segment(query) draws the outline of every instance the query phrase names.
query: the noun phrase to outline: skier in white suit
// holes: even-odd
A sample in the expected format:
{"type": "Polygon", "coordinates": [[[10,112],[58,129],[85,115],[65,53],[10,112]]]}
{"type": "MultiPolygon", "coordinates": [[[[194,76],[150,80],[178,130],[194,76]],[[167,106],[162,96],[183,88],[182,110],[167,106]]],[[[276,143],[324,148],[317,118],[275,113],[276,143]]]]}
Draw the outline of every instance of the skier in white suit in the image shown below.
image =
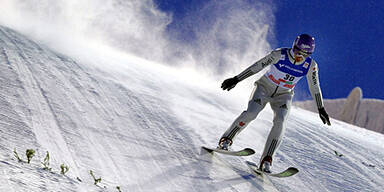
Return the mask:
{"type": "Polygon", "coordinates": [[[270,69],[255,83],[255,87],[249,101],[247,110],[241,113],[222,136],[219,142],[218,148],[226,150],[231,146],[236,135],[240,133],[250,122],[256,118],[259,113],[265,106],[269,102],[274,112],[273,126],[266,142],[260,162],[260,169],[266,172],[270,172],[273,157],[280,144],[285,127],[285,122],[290,110],[294,93],[294,88],[297,83],[302,77],[306,76],[310,92],[313,98],[316,102],[320,117],[324,124],[331,125],[329,117],[324,108],[320,86],[318,78],[318,67],[316,61],[309,56],[314,52],[315,44],[314,38],[307,34],[301,34],[294,41],[292,48],[280,48],[275,50],[249,67],[238,75],[232,78],[226,79],[221,86],[223,90],[229,90],[235,87],[237,83],[259,72],[266,67],[271,65],[270,69]]]}

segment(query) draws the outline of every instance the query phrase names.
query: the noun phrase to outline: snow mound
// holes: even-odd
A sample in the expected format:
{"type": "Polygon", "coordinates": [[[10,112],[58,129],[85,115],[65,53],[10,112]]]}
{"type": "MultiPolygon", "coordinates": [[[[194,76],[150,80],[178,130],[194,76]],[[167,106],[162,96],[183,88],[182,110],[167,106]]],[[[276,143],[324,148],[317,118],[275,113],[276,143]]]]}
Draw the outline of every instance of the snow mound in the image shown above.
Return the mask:
{"type": "MultiPolygon", "coordinates": [[[[354,88],[346,99],[328,99],[324,100],[324,105],[326,109],[330,116],[334,118],[357,126],[381,133],[384,133],[384,114],[383,110],[384,106],[384,101],[377,99],[363,99],[361,87],[354,88]]],[[[317,112],[316,106],[312,100],[307,101],[294,102],[294,105],[313,112],[317,112]]]]}

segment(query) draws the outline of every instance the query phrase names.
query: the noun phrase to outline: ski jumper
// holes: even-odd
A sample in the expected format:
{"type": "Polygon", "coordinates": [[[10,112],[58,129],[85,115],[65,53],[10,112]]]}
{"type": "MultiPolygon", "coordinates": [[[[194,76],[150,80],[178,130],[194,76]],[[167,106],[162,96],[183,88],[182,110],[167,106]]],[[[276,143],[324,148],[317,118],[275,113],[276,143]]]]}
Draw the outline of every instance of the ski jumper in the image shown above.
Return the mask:
{"type": "Polygon", "coordinates": [[[265,67],[270,66],[270,68],[260,79],[255,82],[255,87],[252,93],[249,101],[247,110],[242,112],[222,136],[222,138],[227,138],[233,140],[251,121],[255,119],[261,110],[269,103],[274,113],[273,125],[265,145],[261,160],[267,156],[273,157],[281,142],[281,139],[285,129],[285,121],[290,111],[292,100],[294,93],[293,89],[297,83],[302,77],[306,76],[309,88],[312,96],[316,102],[318,108],[323,107],[322,97],[318,79],[317,63],[310,57],[309,57],[299,63],[294,60],[292,50],[289,48],[281,48],[273,51],[269,54],[249,67],[237,76],[240,81],[260,71],[265,67]]]}

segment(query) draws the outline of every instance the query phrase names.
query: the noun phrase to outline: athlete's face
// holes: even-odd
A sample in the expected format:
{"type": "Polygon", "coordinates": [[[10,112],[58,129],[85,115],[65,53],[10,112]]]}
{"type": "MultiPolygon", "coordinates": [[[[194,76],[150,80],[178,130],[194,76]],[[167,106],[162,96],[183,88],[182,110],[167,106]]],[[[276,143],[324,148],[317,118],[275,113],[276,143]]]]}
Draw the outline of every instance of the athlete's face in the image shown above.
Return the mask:
{"type": "Polygon", "coordinates": [[[294,58],[296,62],[300,62],[304,60],[305,58],[301,55],[294,54],[294,58]]]}
{"type": "Polygon", "coordinates": [[[301,50],[296,47],[294,47],[293,51],[295,60],[296,62],[300,62],[304,60],[308,57],[310,56],[310,54],[305,52],[301,50]]]}

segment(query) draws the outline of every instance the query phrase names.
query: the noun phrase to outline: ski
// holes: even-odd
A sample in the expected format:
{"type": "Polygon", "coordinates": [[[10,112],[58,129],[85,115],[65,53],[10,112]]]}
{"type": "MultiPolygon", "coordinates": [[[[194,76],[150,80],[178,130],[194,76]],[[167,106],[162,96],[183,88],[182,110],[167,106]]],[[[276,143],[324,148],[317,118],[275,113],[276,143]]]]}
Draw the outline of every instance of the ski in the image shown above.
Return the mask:
{"type": "Polygon", "coordinates": [[[248,156],[253,154],[256,152],[253,149],[249,148],[245,148],[241,150],[235,151],[231,151],[225,150],[214,148],[205,147],[203,146],[202,148],[211,153],[211,152],[215,152],[228,155],[237,156],[248,156]]]}
{"type": "Polygon", "coordinates": [[[261,170],[259,168],[255,163],[248,161],[246,161],[246,163],[250,169],[254,172],[259,175],[265,175],[275,177],[281,178],[288,177],[292,176],[299,172],[299,170],[298,169],[294,167],[290,167],[283,171],[278,173],[268,173],[264,172],[261,170]]]}

